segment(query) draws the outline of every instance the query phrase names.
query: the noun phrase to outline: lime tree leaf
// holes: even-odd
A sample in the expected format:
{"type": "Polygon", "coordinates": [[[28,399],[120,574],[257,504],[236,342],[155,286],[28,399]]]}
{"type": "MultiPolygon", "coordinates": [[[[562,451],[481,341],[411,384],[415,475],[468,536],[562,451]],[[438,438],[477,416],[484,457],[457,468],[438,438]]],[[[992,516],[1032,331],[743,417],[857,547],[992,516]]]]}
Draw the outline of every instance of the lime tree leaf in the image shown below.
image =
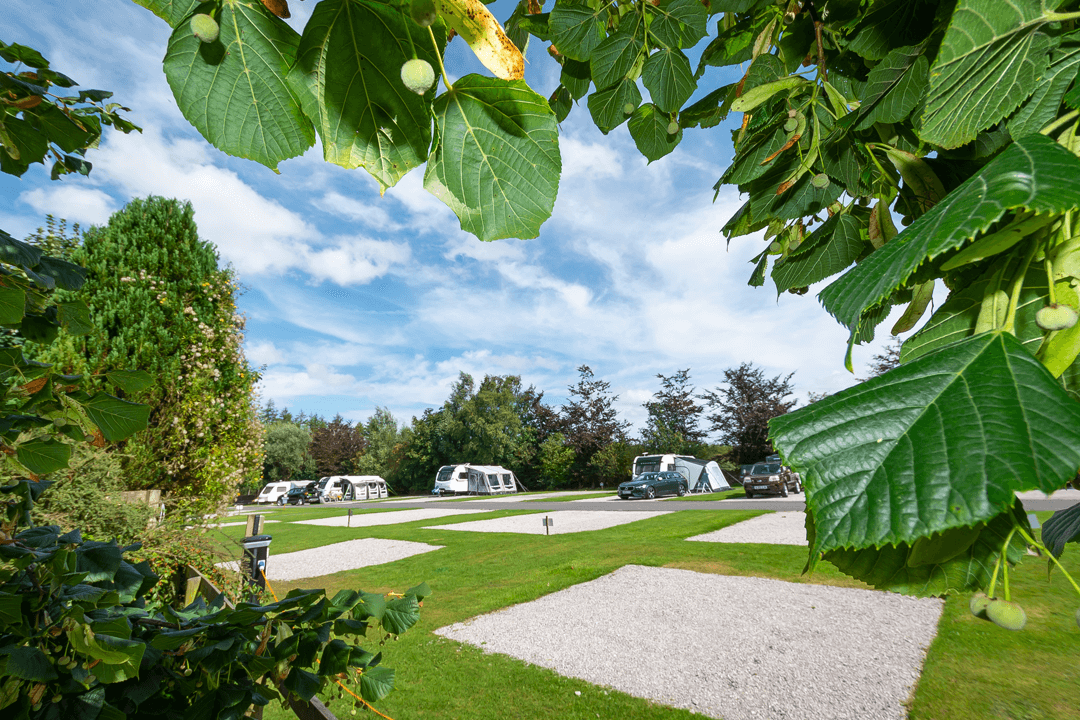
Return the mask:
{"type": "Polygon", "coordinates": [[[870,129],[875,122],[892,123],[905,119],[918,103],[926,87],[929,64],[919,45],[894,49],[869,72],[866,88],[859,112],[856,118],[856,130],[870,129]]]}
{"type": "Polygon", "coordinates": [[[572,4],[563,0],[556,4],[549,17],[549,28],[554,44],[559,52],[569,58],[581,61],[589,61],[593,51],[605,37],[605,21],[600,19],[607,16],[606,6],[595,10],[584,4],[572,4]]]}
{"type": "Polygon", "coordinates": [[[90,419],[101,431],[104,437],[111,442],[121,440],[147,427],[150,410],[149,406],[126,401],[103,393],[100,393],[79,403],[90,419]]]}
{"type": "Polygon", "coordinates": [[[90,315],[90,311],[86,304],[80,300],[57,303],[57,319],[66,332],[73,336],[80,336],[88,334],[93,331],[94,325],[90,315]]]}
{"type": "Polygon", "coordinates": [[[866,248],[866,241],[861,232],[863,225],[859,219],[848,213],[835,215],[808,237],[799,248],[799,252],[781,260],[774,266],[771,276],[776,285],[778,295],[788,289],[807,286],[842,271],[854,262],[866,248]]]}
{"type": "Polygon", "coordinates": [[[45,653],[41,649],[34,647],[22,646],[13,648],[6,656],[6,674],[18,678],[32,682],[48,682],[54,680],[58,677],[56,672],[45,653]]]}
{"type": "Polygon", "coordinates": [[[377,702],[383,699],[390,693],[394,686],[395,676],[395,670],[380,665],[365,668],[360,676],[360,686],[361,696],[368,702],[377,702]]]}
{"type": "MultiPolygon", "coordinates": [[[[907,543],[857,549],[837,549],[825,553],[824,558],[843,572],[878,589],[918,596],[941,596],[952,593],[967,593],[988,587],[995,563],[1015,522],[1026,529],[1029,523],[1018,502],[1013,508],[997,515],[992,520],[973,531],[978,533],[974,542],[956,556],[942,562],[912,565],[912,546],[907,543]]],[[[1014,564],[1020,562],[1026,550],[1023,539],[1017,534],[1010,539],[1007,558],[1014,564]]]]}
{"type": "Polygon", "coordinates": [[[567,60],[563,65],[560,77],[560,82],[570,93],[574,100],[579,100],[588,93],[591,83],[590,67],[587,63],[571,60],[567,60]]]}
{"type": "Polygon", "coordinates": [[[153,382],[153,378],[148,372],[139,370],[118,370],[105,373],[108,380],[126,392],[131,393],[137,393],[151,386],[153,382]]]}
{"type": "Polygon", "coordinates": [[[219,40],[214,43],[202,43],[192,32],[188,23],[178,24],[171,37],[164,63],[165,74],[181,112],[211,144],[228,154],[253,160],[274,169],[280,161],[299,155],[314,144],[315,134],[311,122],[304,114],[287,81],[287,74],[296,57],[300,36],[283,21],[268,11],[259,0],[232,0],[221,5],[219,40]]]}
{"type": "Polygon", "coordinates": [[[869,60],[879,60],[885,57],[895,47],[918,44],[935,26],[934,17],[938,4],[927,2],[914,2],[910,0],[879,0],[873,3],[871,12],[866,13],[851,32],[852,40],[847,44],[847,49],[869,60]]]}
{"type": "Polygon", "coordinates": [[[755,40],[773,18],[769,15],[763,14],[747,17],[738,21],[729,29],[721,32],[709,44],[701,54],[697,75],[702,75],[706,66],[721,67],[741,63],[751,59],[755,40]]]}
{"type": "Polygon", "coordinates": [[[1010,333],[984,333],[930,353],[882,375],[770,422],[771,439],[786,461],[802,473],[807,491],[807,507],[813,512],[816,530],[812,554],[843,548],[856,549],[908,542],[943,530],[986,522],[1013,506],[1017,490],[1055,491],[1080,468],[1080,405],[1010,333]]]}
{"type": "Polygon", "coordinates": [[[1037,132],[1057,116],[1065,93],[1077,75],[1077,70],[1080,65],[1080,48],[1073,47],[1064,52],[1057,53],[1048,69],[1039,79],[1032,95],[1009,120],[1007,125],[1010,135],[1014,138],[1037,132]]]}
{"type": "MultiPolygon", "coordinates": [[[[422,97],[406,88],[400,77],[400,67],[415,54],[435,67],[439,66],[431,42],[410,42],[405,22],[412,22],[396,9],[384,4],[354,0],[325,0],[319,3],[304,29],[296,60],[288,78],[321,137],[325,161],[349,168],[363,167],[377,179],[382,189],[395,185],[407,172],[425,162],[431,142],[430,104],[433,90],[422,97]]],[[[444,30],[437,24],[432,27],[440,44],[444,42],[444,30]]]]}
{"type": "Polygon", "coordinates": [[[1053,553],[1055,557],[1060,557],[1064,551],[1066,543],[1080,543],[1080,502],[1064,510],[1058,511],[1042,525],[1041,540],[1044,546],[1053,553]]]}
{"type": "Polygon", "coordinates": [[[393,634],[401,634],[405,632],[419,621],[419,604],[415,595],[406,595],[387,602],[381,622],[382,628],[393,634]]]}
{"type": "Polygon", "coordinates": [[[8,325],[19,324],[24,316],[25,306],[25,291],[17,287],[0,287],[0,325],[8,325]]]}
{"type": "Polygon", "coordinates": [[[631,116],[628,125],[628,129],[640,152],[647,158],[650,163],[663,157],[672,152],[682,139],[682,131],[681,126],[674,135],[668,132],[670,118],[666,113],[660,112],[656,105],[649,103],[637,108],[631,116]]]}
{"type": "Polygon", "coordinates": [[[1080,186],[1075,181],[1080,175],[1080,159],[1047,137],[1036,134],[1019,139],[884,246],[821,292],[818,299],[839,322],[854,330],[863,311],[882,301],[903,285],[920,265],[960,246],[999,220],[1007,211],[1020,207],[1040,212],[1062,212],[1080,206],[1080,186]]]}
{"type": "Polygon", "coordinates": [[[427,165],[424,187],[448,205],[459,217],[462,229],[484,240],[537,237],[541,224],[551,215],[557,193],[561,164],[555,117],[546,100],[534,92],[521,80],[507,81],[475,75],[468,75],[455,81],[453,89],[438,97],[434,105],[438,143],[427,165]]]}
{"type": "Polygon", "coordinates": [[[597,88],[604,89],[614,85],[628,73],[643,50],[643,41],[630,32],[618,32],[604,39],[593,51],[589,59],[592,78],[597,88]]]}
{"type": "Polygon", "coordinates": [[[166,21],[174,29],[179,23],[187,18],[200,3],[200,0],[133,0],[138,4],[148,9],[156,15],[166,21]]]}
{"type": "Polygon", "coordinates": [[[659,43],[670,49],[685,48],[692,47],[707,34],[708,12],[700,0],[672,0],[668,2],[662,2],[656,6],[659,13],[649,27],[649,34],[659,43]]]}
{"type": "Polygon", "coordinates": [[[652,102],[663,111],[669,113],[678,111],[697,88],[689,61],[681,51],[661,49],[654,53],[645,61],[642,71],[642,81],[646,88],[650,91],[652,102]]]}
{"type": "Polygon", "coordinates": [[[1049,64],[1050,37],[1042,30],[1047,21],[1044,15],[1049,8],[1047,0],[959,0],[930,73],[929,87],[919,135],[924,140],[946,148],[954,148],[971,141],[983,130],[1003,119],[1031,95],[1049,64]]]}
{"type": "Polygon", "coordinates": [[[714,127],[725,119],[730,109],[730,104],[735,98],[736,83],[720,87],[681,111],[679,115],[679,122],[682,127],[700,127],[704,129],[714,127]]]}
{"type": "MultiPolygon", "coordinates": [[[[730,165],[721,177],[719,183],[741,185],[757,179],[773,169],[775,165],[790,164],[800,161],[800,150],[793,145],[778,155],[779,151],[792,139],[792,135],[784,130],[782,118],[761,129],[754,135],[746,139],[730,165]],[[790,157],[783,154],[790,153],[790,157]]],[[[679,115],[681,121],[685,113],[679,115]]]]}
{"type": "Polygon", "coordinates": [[[33,440],[17,445],[16,455],[20,463],[37,475],[45,475],[66,467],[70,458],[71,446],[67,444],[51,439],[33,440]]]}
{"type": "Polygon", "coordinates": [[[642,97],[635,81],[624,79],[614,86],[595,92],[589,96],[587,103],[591,115],[596,126],[602,133],[606,134],[627,120],[631,115],[626,110],[628,105],[635,109],[641,103],[642,97]]]}

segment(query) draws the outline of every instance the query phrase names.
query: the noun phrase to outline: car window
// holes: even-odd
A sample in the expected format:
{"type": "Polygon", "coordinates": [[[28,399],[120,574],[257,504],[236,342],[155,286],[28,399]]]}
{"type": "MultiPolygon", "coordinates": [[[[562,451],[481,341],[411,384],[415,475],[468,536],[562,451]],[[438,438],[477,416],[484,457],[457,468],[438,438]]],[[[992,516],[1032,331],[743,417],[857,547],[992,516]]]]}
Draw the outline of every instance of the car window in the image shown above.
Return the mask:
{"type": "Polygon", "coordinates": [[[777,464],[768,464],[760,463],[753,466],[751,474],[755,475],[764,474],[774,474],[779,473],[781,469],[781,465],[777,464]]]}

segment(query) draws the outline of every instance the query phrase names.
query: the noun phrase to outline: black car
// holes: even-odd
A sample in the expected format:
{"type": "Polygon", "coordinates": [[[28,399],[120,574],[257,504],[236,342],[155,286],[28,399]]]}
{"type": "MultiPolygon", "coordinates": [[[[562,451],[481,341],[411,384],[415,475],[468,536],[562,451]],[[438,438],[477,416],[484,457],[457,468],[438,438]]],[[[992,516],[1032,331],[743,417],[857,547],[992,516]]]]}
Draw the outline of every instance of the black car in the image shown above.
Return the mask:
{"type": "Polygon", "coordinates": [[[642,498],[651,499],[661,495],[670,494],[681,496],[687,494],[687,479],[678,472],[667,471],[663,472],[647,472],[619,485],[618,490],[618,496],[622,499],[642,498]]]}
{"type": "Polygon", "coordinates": [[[310,503],[322,503],[322,498],[315,483],[313,483],[301,488],[294,488],[290,490],[278,500],[278,505],[302,505],[310,503]]]}

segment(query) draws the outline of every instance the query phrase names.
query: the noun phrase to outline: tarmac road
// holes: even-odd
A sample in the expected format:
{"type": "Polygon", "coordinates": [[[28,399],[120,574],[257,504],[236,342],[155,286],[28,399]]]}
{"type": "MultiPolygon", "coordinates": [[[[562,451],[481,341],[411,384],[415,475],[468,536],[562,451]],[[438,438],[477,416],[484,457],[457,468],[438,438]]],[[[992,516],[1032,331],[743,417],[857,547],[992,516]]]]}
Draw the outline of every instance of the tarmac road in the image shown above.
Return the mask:
{"type": "MultiPolygon", "coordinates": [[[[643,507],[659,505],[665,511],[688,510],[729,510],[746,509],[779,511],[804,510],[805,504],[801,496],[758,498],[753,499],[738,497],[720,501],[684,501],[670,502],[663,499],[649,500],[622,500],[606,495],[598,495],[597,500],[585,500],[566,502],[545,502],[541,500],[517,503],[500,500],[487,501],[480,499],[454,504],[471,509],[497,510],[506,509],[529,509],[540,511],[569,510],[605,510],[610,511],[639,510],[643,507]]],[[[1080,502],[1080,490],[1070,489],[1056,492],[1050,497],[1038,491],[1019,493],[1026,511],[1062,510],[1080,502]]],[[[432,507],[432,502],[443,502],[426,498],[412,499],[335,503],[334,506],[345,508],[405,508],[432,507]]]]}

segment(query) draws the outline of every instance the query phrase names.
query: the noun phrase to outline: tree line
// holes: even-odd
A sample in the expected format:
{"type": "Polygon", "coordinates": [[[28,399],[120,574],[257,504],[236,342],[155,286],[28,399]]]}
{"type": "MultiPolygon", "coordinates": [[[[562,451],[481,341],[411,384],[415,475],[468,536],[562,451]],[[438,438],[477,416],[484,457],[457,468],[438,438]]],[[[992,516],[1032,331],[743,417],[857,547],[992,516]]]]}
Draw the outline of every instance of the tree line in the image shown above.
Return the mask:
{"type": "MultiPolygon", "coordinates": [[[[659,388],[645,404],[646,424],[636,436],[631,433],[631,423],[620,418],[615,406],[619,396],[585,364],[577,368],[578,382],[568,388],[567,402],[558,406],[544,402],[544,392],[523,384],[519,375],[486,375],[479,383],[468,373],[461,372],[441,407],[428,409],[409,423],[400,423],[386,407],[379,407],[366,422],[351,423],[338,414],[332,420],[278,408],[272,399],[259,412],[265,428],[263,482],[314,479],[329,475],[381,475],[396,493],[427,492],[440,465],[464,463],[499,465],[512,469],[526,489],[554,489],[611,485],[625,479],[635,455],[677,453],[716,460],[729,469],[759,460],[773,451],[768,439],[768,420],[794,408],[792,373],[770,377],[750,362],[724,371],[722,385],[700,392],[692,385],[689,367],[669,375],[658,374],[659,388]],[[717,443],[709,443],[710,433],[718,437],[717,443]]],[[[244,486],[247,492],[257,491],[256,482],[244,486]]]]}

